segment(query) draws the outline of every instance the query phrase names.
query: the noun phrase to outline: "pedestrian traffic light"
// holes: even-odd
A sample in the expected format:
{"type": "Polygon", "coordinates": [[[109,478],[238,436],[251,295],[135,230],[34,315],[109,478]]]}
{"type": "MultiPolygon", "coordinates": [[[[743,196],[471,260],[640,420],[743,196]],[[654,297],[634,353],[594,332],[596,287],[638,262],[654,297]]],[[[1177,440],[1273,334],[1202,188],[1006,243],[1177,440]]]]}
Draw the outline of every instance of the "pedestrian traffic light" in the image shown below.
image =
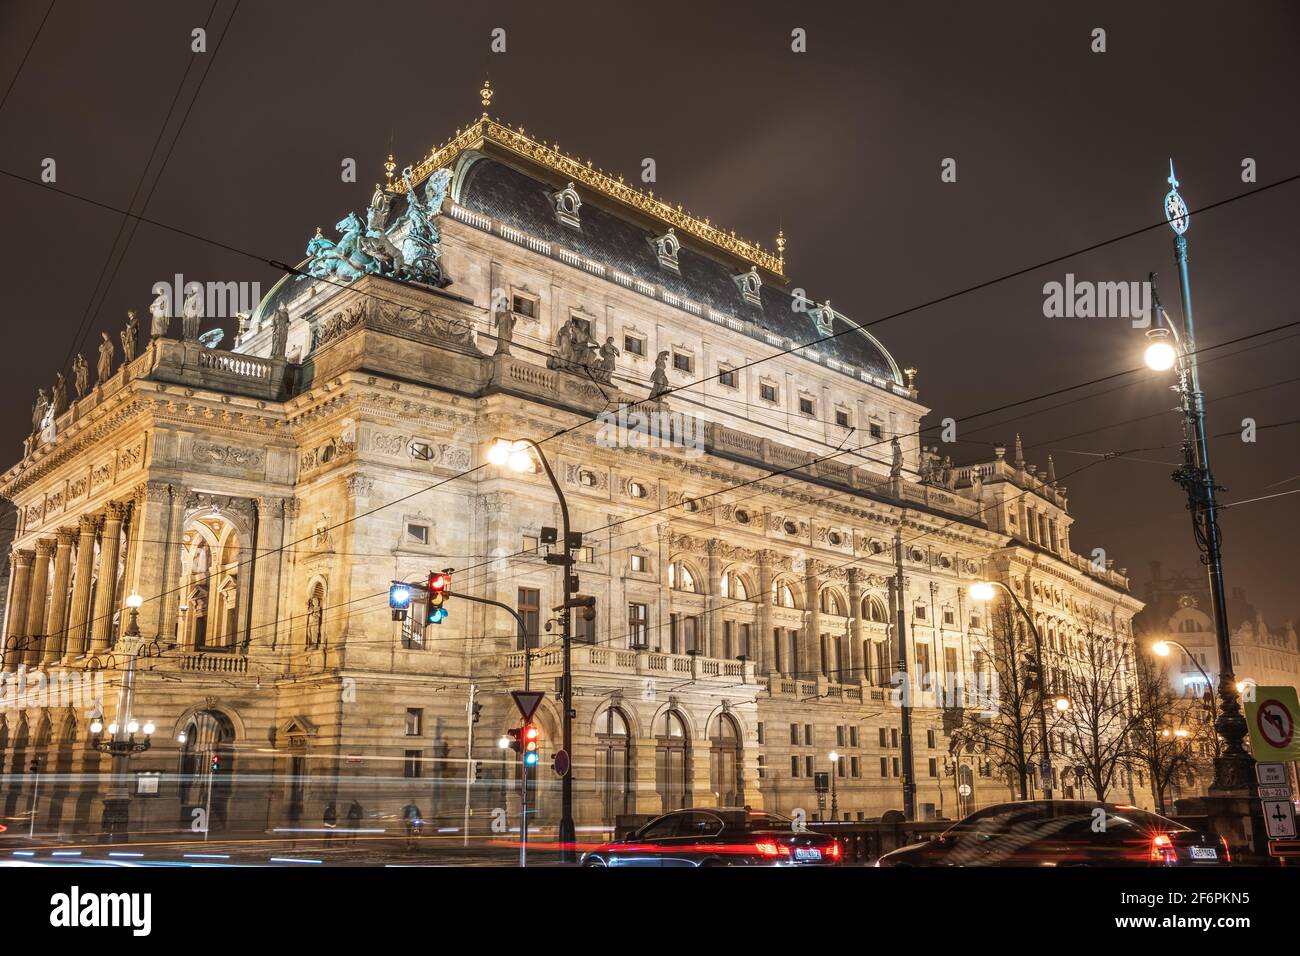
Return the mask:
{"type": "Polygon", "coordinates": [[[507,731],[507,737],[502,739],[507,742],[506,746],[510,749],[516,752],[522,752],[522,728],[512,728],[507,731]]]}
{"type": "Polygon", "coordinates": [[[426,622],[432,624],[439,624],[447,618],[448,614],[445,604],[451,581],[449,572],[441,572],[430,572],[426,585],[428,594],[426,622]]]}
{"type": "Polygon", "coordinates": [[[211,755],[210,768],[211,772],[215,773],[220,770],[220,755],[214,751],[211,755]]]}
{"type": "Polygon", "coordinates": [[[528,723],[522,728],[523,748],[523,761],[526,766],[531,767],[536,765],[540,758],[538,749],[541,731],[536,724],[528,723]]]}

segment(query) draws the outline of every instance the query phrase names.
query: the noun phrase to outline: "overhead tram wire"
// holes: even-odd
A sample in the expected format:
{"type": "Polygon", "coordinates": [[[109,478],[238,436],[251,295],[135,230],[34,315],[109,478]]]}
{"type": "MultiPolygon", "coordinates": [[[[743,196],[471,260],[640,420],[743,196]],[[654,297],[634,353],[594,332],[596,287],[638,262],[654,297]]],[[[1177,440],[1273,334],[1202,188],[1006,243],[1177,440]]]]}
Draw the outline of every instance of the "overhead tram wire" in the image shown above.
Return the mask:
{"type": "MultiPolygon", "coordinates": [[[[82,347],[90,328],[102,308],[128,252],[139,225],[139,219],[130,217],[129,212],[121,221],[76,333],[61,367],[66,366],[82,347]],[[104,276],[113,260],[117,245],[129,222],[130,230],[106,282],[104,276]]],[[[211,55],[204,57],[206,63],[197,85],[141,206],[142,213],[147,209],[201,92],[204,84],[215,63],[242,0],[236,0],[211,55]]],[[[127,206],[128,210],[133,207],[151,167],[198,55],[191,53],[185,71],[173,97],[127,206]]],[[[203,29],[209,26],[220,0],[214,0],[203,29]]]]}
{"type": "MultiPolygon", "coordinates": [[[[960,295],[987,287],[993,284],[1133,236],[1164,224],[1159,223],[1140,228],[1070,253],[1041,262],[968,287],[916,306],[881,317],[865,325],[859,324],[792,348],[777,352],[746,364],[743,368],[750,368],[769,360],[781,357],[832,339],[858,328],[864,328],[923,309],[930,305],[950,300],[960,295]]],[[[148,217],[142,214],[136,215],[109,204],[22,176],[0,168],[0,174],[102,208],[121,213],[131,218],[265,263],[274,268],[304,277],[314,278],[296,268],[272,259],[266,259],[239,248],[148,217]]],[[[331,526],[326,530],[333,530],[422,493],[433,490],[455,479],[465,477],[483,468],[478,465],[370,510],[353,516],[331,526]]],[[[978,417],[1068,391],[1113,379],[1142,370],[1138,368],[1122,371],[1071,386],[1066,386],[1023,401],[1008,403],[965,418],[978,417]]],[[[1237,195],[1197,208],[1196,213],[1221,206],[1300,179],[1300,174],[1295,174],[1237,195]]],[[[557,438],[597,421],[597,418],[588,418],[538,440],[538,444],[557,438]]],[[[1299,320],[1206,348],[1197,351],[1200,352],[1288,327],[1300,324],[1299,320]]],[[[667,390],[665,395],[697,386],[716,378],[716,374],[667,390]]],[[[308,539],[304,538],[264,553],[269,554],[277,553],[290,545],[296,545],[308,539]]],[[[855,449],[847,449],[836,454],[850,453],[869,446],[865,445],[855,449]]],[[[387,301],[373,292],[365,295],[387,301]]],[[[648,400],[642,400],[628,405],[634,407],[648,400]]],[[[161,597],[177,589],[171,589],[156,597],[161,597]]],[[[918,429],[918,434],[929,429],[918,429]]]]}
{"type": "Polygon", "coordinates": [[[1,113],[15,87],[20,76],[58,0],[51,0],[49,5],[24,53],[4,94],[0,99],[0,111],[1,113]]]}

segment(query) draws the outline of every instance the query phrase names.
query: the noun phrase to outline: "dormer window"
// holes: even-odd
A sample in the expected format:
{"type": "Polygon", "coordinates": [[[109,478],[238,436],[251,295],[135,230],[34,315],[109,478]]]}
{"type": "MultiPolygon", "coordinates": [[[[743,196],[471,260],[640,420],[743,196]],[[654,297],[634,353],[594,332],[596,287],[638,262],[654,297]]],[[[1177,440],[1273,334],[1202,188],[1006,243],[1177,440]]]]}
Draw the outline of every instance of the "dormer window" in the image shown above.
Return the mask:
{"type": "Polygon", "coordinates": [[[678,255],[680,248],[680,243],[671,226],[665,234],[653,240],[653,244],[656,250],[660,265],[674,272],[679,274],[678,255]]]}
{"type": "Polygon", "coordinates": [[[760,294],[762,283],[756,267],[752,266],[749,271],[733,277],[744,299],[754,305],[761,305],[760,294]]]}
{"type": "Polygon", "coordinates": [[[828,299],[825,305],[809,310],[809,315],[813,320],[819,333],[825,336],[833,334],[833,318],[835,314],[828,299]]]}
{"type": "Polygon", "coordinates": [[[580,230],[581,226],[579,216],[579,211],[582,203],[571,181],[566,188],[550,195],[557,219],[563,225],[580,230]]]}

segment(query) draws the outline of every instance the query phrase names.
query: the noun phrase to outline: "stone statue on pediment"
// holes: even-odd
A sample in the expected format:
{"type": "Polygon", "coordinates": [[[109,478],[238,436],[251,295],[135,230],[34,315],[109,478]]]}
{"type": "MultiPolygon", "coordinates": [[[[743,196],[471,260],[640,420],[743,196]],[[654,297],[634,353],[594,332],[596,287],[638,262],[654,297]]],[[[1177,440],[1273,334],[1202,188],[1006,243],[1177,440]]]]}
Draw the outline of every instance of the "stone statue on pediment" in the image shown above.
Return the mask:
{"type": "Polygon", "coordinates": [[[120,335],[124,356],[124,362],[129,364],[135,358],[139,331],[139,324],[134,310],[127,310],[127,322],[120,335]]]}
{"type": "Polygon", "coordinates": [[[107,332],[101,332],[102,341],[99,346],[99,356],[97,366],[97,384],[102,385],[111,377],[115,348],[107,332]]]}
{"type": "Polygon", "coordinates": [[[615,368],[618,351],[614,344],[613,336],[608,336],[604,344],[598,348],[598,355],[591,373],[596,380],[605,384],[612,384],[612,378],[615,368]]]}
{"type": "Polygon", "coordinates": [[[499,355],[510,355],[513,342],[513,331],[517,320],[515,315],[509,310],[503,310],[497,313],[495,323],[497,342],[494,354],[499,355]]]}
{"type": "Polygon", "coordinates": [[[32,421],[32,434],[37,436],[41,432],[46,414],[50,406],[49,401],[43,388],[38,388],[38,393],[36,401],[33,408],[32,421]]]}
{"type": "Polygon", "coordinates": [[[155,299],[148,308],[151,318],[150,334],[153,339],[164,337],[168,335],[170,322],[170,305],[168,292],[164,290],[155,299]]]}
{"type": "Polygon", "coordinates": [[[891,465],[889,475],[891,479],[901,477],[904,461],[902,448],[897,436],[894,436],[891,441],[892,457],[891,465]]]}
{"type": "Polygon", "coordinates": [[[940,484],[944,487],[950,490],[954,488],[955,484],[955,476],[951,456],[944,456],[940,472],[940,484]]]}
{"type": "Polygon", "coordinates": [[[53,413],[55,418],[59,417],[68,407],[67,383],[62,372],[57,372],[55,381],[53,387],[53,413]]]}
{"type": "Polygon", "coordinates": [[[73,380],[78,400],[83,398],[88,391],[89,383],[89,375],[88,364],[82,354],[78,352],[73,363],[73,380]]]}
{"type": "Polygon", "coordinates": [[[649,399],[654,400],[671,390],[666,372],[669,355],[669,351],[660,351],[657,355],[654,368],[651,374],[651,385],[649,399]]]}
{"type": "Polygon", "coordinates": [[[286,355],[287,340],[290,317],[286,306],[281,302],[272,317],[272,328],[271,351],[270,358],[275,359],[284,359],[286,355]]]}
{"type": "Polygon", "coordinates": [[[186,295],[182,310],[182,338],[186,341],[197,341],[199,333],[199,326],[204,312],[202,290],[196,283],[186,295]]]}

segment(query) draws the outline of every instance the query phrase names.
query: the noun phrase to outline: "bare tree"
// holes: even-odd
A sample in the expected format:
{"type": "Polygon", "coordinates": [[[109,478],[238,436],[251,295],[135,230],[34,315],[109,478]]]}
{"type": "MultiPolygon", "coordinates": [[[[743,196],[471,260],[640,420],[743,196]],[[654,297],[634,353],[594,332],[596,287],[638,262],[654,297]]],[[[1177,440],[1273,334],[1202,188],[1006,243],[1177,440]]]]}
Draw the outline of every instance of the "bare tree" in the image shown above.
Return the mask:
{"type": "Polygon", "coordinates": [[[1173,692],[1169,682],[1168,665],[1140,652],[1136,657],[1133,697],[1136,709],[1130,736],[1132,750],[1149,775],[1158,811],[1163,814],[1166,808],[1166,792],[1180,775],[1185,776],[1195,770],[1195,749],[1199,735],[1194,724],[1204,725],[1204,719],[1189,721],[1199,715],[1202,709],[1198,702],[1185,700],[1173,692]]]}
{"type": "Polygon", "coordinates": [[[950,735],[954,756],[961,751],[980,755],[1002,774],[1014,789],[1018,786],[1020,799],[1028,799],[1028,782],[1035,758],[1036,737],[1032,732],[1040,699],[1040,690],[1026,667],[1025,655],[1033,651],[1033,644],[1010,602],[1004,599],[992,610],[983,641],[976,639],[974,650],[982,656],[987,665],[984,673],[980,675],[973,700],[969,694],[961,721],[950,735]]]}
{"type": "Polygon", "coordinates": [[[1134,701],[1129,679],[1130,646],[1111,635],[1101,633],[1090,627],[1079,640],[1067,646],[1057,682],[1069,701],[1068,710],[1058,711],[1052,732],[1058,732],[1066,742],[1066,751],[1100,801],[1104,801],[1121,770],[1131,769],[1135,754],[1132,744],[1138,709],[1134,701]]]}

